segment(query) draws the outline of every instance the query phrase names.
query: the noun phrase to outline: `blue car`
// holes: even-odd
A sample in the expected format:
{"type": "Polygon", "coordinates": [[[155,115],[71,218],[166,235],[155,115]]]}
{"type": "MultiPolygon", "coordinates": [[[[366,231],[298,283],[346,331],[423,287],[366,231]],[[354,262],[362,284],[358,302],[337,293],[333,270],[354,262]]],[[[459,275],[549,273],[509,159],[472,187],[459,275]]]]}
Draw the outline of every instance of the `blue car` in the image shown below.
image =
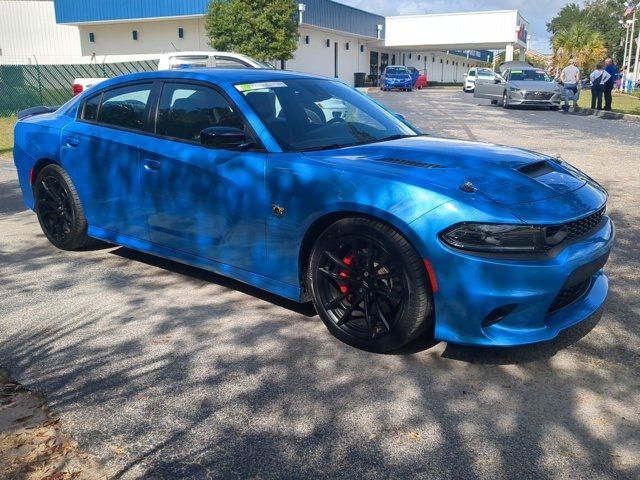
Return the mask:
{"type": "Polygon", "coordinates": [[[415,82],[408,68],[403,66],[388,66],[383,71],[379,80],[381,90],[385,91],[394,89],[398,89],[407,91],[411,91],[415,82]]]}
{"type": "Polygon", "coordinates": [[[395,350],[420,336],[433,335],[439,340],[470,345],[513,346],[548,340],[594,313],[604,302],[609,285],[603,270],[614,240],[614,227],[606,212],[607,192],[596,182],[564,161],[515,148],[426,136],[398,116],[347,85],[334,80],[285,71],[198,69],[140,73],[107,80],[52,112],[42,109],[28,110],[16,124],[14,157],[25,204],[35,211],[45,236],[59,249],[76,250],[98,239],[210,270],[298,302],[311,302],[332,334],[350,345],[377,352],[395,350]],[[341,116],[323,111],[324,105],[345,105],[341,116]]]}

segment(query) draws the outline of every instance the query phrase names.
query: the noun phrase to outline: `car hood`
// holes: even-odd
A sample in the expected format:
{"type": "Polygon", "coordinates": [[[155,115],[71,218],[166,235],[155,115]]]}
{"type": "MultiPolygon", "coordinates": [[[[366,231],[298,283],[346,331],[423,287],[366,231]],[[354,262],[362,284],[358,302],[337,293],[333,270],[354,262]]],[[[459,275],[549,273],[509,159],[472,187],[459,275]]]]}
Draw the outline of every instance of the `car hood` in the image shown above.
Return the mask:
{"type": "Polygon", "coordinates": [[[510,81],[509,85],[518,89],[528,91],[555,92],[559,92],[560,88],[558,84],[554,82],[538,81],[510,81]]]}
{"type": "Polygon", "coordinates": [[[305,154],[325,161],[330,157],[332,161],[346,165],[350,162],[355,166],[364,165],[367,172],[386,177],[395,173],[410,183],[437,187],[457,193],[453,196],[465,195],[465,189],[474,189],[478,193],[506,207],[517,204],[534,202],[560,196],[583,187],[587,180],[577,172],[544,155],[521,149],[489,144],[420,136],[335,150],[320,151],[305,154]]]}

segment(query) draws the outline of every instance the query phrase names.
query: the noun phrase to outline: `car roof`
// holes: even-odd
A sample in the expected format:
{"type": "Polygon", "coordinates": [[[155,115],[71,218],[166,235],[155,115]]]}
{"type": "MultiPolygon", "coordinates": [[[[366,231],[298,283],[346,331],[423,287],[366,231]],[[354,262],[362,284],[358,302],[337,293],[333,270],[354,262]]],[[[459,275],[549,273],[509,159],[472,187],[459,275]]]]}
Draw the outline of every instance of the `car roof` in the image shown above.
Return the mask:
{"type": "Polygon", "coordinates": [[[184,79],[206,81],[220,84],[221,83],[231,84],[251,82],[261,82],[274,81],[286,79],[298,79],[303,78],[333,80],[328,78],[299,72],[278,70],[250,68],[242,69],[206,68],[189,68],[187,69],[165,70],[135,73],[111,78],[97,85],[88,91],[98,91],[125,82],[162,79],[184,79]]]}

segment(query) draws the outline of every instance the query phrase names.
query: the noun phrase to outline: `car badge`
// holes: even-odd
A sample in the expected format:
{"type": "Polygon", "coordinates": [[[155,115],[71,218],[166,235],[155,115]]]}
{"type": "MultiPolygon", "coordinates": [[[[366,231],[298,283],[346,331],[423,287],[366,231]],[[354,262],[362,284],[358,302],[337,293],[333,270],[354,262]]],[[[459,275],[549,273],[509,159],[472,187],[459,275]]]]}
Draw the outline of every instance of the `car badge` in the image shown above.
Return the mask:
{"type": "Polygon", "coordinates": [[[469,193],[473,193],[477,190],[473,183],[469,181],[464,182],[459,188],[464,192],[469,193]]]}
{"type": "Polygon", "coordinates": [[[272,206],[272,210],[273,214],[277,216],[281,216],[283,215],[285,210],[284,207],[278,206],[280,205],[273,204],[272,206]]]}

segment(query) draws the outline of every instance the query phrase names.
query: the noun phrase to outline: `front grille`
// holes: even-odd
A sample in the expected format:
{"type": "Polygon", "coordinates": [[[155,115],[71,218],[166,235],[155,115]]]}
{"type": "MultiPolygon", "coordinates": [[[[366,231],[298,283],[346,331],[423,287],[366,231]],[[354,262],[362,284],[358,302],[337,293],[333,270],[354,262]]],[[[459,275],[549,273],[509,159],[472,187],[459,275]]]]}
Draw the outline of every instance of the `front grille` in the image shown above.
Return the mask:
{"type": "Polygon", "coordinates": [[[410,166],[429,169],[442,168],[446,168],[442,165],[415,161],[413,160],[393,158],[380,158],[376,161],[401,165],[410,166]]]}
{"type": "Polygon", "coordinates": [[[581,298],[586,292],[590,286],[591,282],[591,278],[588,278],[583,281],[573,286],[561,289],[549,308],[547,313],[551,314],[581,298]]]}
{"type": "Polygon", "coordinates": [[[525,100],[549,100],[553,97],[554,93],[544,92],[525,92],[524,97],[525,100]]]}
{"type": "Polygon", "coordinates": [[[551,248],[561,242],[569,241],[587,234],[596,228],[600,223],[604,215],[607,206],[600,208],[600,210],[580,219],[561,225],[551,226],[546,228],[546,234],[547,246],[551,248]]]}

